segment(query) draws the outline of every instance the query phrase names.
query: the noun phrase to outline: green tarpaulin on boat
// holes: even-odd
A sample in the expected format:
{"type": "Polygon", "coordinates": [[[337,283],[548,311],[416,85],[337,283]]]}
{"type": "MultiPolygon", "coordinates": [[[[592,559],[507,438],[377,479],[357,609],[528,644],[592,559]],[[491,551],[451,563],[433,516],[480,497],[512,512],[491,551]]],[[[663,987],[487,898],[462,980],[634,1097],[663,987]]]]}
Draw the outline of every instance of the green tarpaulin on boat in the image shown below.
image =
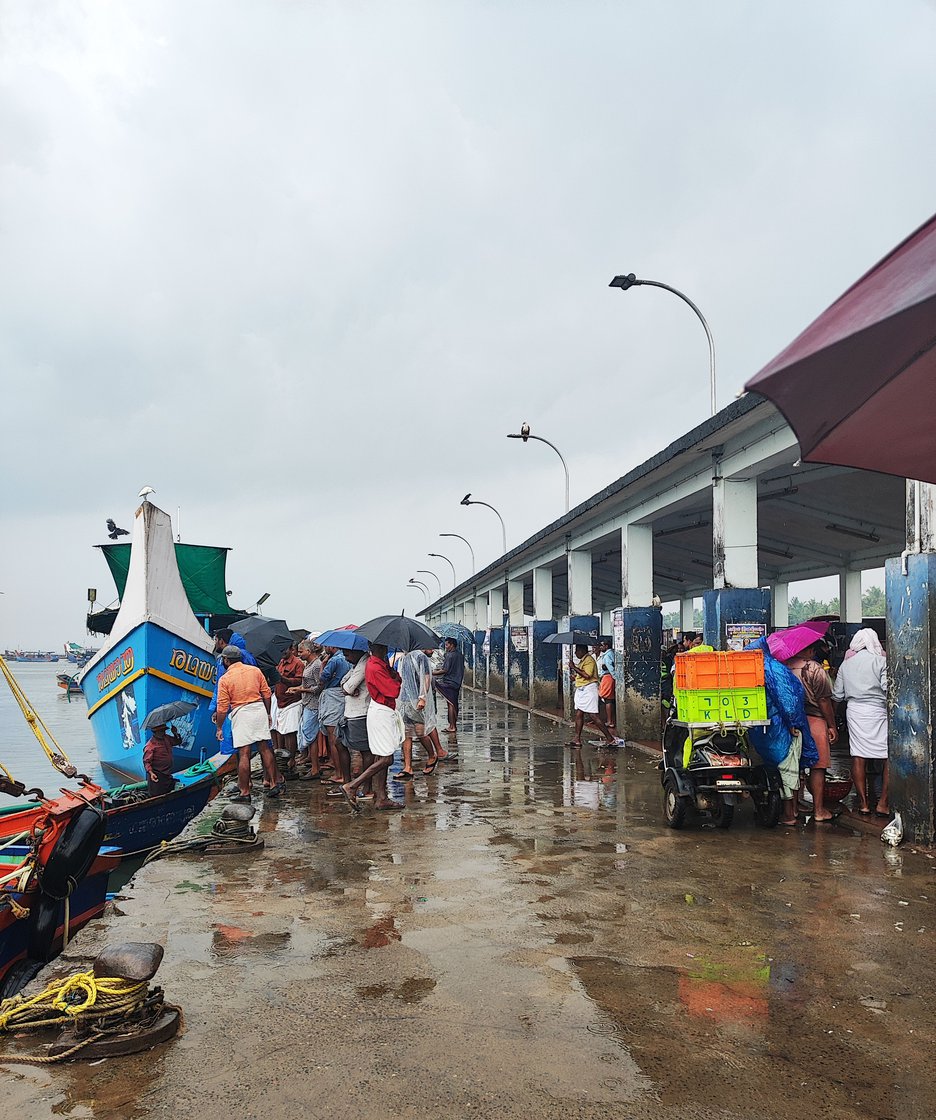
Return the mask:
{"type": "MultiPolygon", "coordinates": [[[[176,543],[174,547],[184,589],[193,611],[197,614],[225,614],[231,611],[226,593],[226,560],[227,548],[176,543]]],[[[119,598],[123,598],[130,561],[131,547],[129,543],[100,545],[116,585],[119,598]]]]}

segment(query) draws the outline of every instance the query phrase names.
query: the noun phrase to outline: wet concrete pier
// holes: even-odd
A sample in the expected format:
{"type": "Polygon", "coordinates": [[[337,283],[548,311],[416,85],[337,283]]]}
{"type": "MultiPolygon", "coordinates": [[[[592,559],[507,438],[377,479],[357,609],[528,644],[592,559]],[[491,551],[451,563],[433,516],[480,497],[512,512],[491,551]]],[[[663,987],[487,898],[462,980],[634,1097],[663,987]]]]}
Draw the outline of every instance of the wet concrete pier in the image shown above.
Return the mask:
{"type": "Polygon", "coordinates": [[[8,1114],[20,1117],[174,1118],[421,1117],[742,1118],[832,1117],[913,1120],[934,1115],[934,861],[930,852],[886,849],[879,840],[833,828],[759,830],[746,807],[728,832],[695,824],[681,834],[663,828],[655,763],[641,753],[587,748],[577,757],[563,745],[566,729],[477,694],[467,694],[457,759],[405,787],[406,813],[352,815],[315,783],[292,783],[283,801],[264,804],[260,820],[266,848],[250,855],[167,858],[140,871],[106,920],[85,929],[54,970],[72,972],[107,941],[158,940],[167,948],[158,980],[185,1011],[185,1034],[152,1052],[90,1066],[5,1067],[8,1114]]]}

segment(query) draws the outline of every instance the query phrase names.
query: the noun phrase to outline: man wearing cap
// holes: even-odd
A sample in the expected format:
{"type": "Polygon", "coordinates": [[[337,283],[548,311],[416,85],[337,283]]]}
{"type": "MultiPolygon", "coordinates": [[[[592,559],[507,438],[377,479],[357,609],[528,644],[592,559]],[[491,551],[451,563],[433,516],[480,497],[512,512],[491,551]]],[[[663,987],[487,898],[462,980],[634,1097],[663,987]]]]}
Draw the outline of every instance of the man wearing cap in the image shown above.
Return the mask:
{"type": "MultiPolygon", "coordinates": [[[[225,670],[222,654],[223,649],[229,645],[237,646],[241,651],[244,664],[253,666],[257,664],[255,658],[247,650],[243,637],[239,634],[235,633],[229,628],[221,628],[213,632],[212,636],[214,640],[214,651],[217,667],[214,694],[209,705],[209,714],[213,720],[217,709],[218,693],[218,683],[225,670]]],[[[223,754],[232,754],[234,749],[229,720],[223,724],[220,749],[223,754]]]]}
{"type": "Polygon", "coordinates": [[[269,736],[271,696],[271,690],[259,668],[244,664],[241,651],[236,645],[228,645],[221,651],[225,670],[219,680],[217,709],[215,715],[218,739],[222,738],[224,721],[230,711],[233,746],[238,753],[238,778],[239,796],[232,800],[250,803],[250,761],[253,746],[259,748],[268,795],[277,798],[286,784],[279,773],[269,736]]]}

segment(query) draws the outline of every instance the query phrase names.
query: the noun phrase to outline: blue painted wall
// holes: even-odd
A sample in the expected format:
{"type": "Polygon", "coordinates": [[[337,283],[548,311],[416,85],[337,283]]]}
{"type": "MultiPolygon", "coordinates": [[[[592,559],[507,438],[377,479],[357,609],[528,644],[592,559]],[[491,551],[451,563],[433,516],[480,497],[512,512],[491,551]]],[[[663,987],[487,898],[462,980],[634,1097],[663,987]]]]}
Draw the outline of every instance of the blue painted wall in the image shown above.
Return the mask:
{"type": "Polygon", "coordinates": [[[936,553],[907,555],[907,574],[903,575],[901,559],[888,560],[886,564],[885,591],[887,605],[890,802],[901,814],[905,835],[917,843],[932,844],[936,833],[936,805],[933,731],[936,671],[936,553]]]}
{"type": "Polygon", "coordinates": [[[507,697],[528,704],[530,695],[529,688],[530,675],[529,626],[522,627],[522,649],[517,649],[511,632],[513,628],[507,621],[504,628],[507,697]]]}
{"type": "Polygon", "coordinates": [[[771,598],[769,589],[728,588],[703,592],[703,629],[705,642],[718,650],[726,649],[726,626],[730,623],[762,623],[769,629],[771,614],[771,598]]]}
{"type": "Polygon", "coordinates": [[[546,637],[557,632],[559,626],[553,619],[533,622],[529,627],[530,637],[530,703],[532,707],[548,710],[557,710],[559,705],[558,675],[560,647],[555,644],[543,642],[546,637]]]}
{"type": "Polygon", "coordinates": [[[659,741],[661,732],[660,671],[662,640],[662,609],[658,607],[629,607],[622,610],[624,633],[624,648],[623,663],[618,667],[616,658],[618,720],[618,734],[631,739],[659,741]]]}
{"type": "Polygon", "coordinates": [[[490,694],[501,697],[505,697],[504,652],[504,629],[502,625],[496,628],[491,628],[488,632],[490,642],[487,669],[487,690],[490,694]]]}
{"type": "Polygon", "coordinates": [[[486,691],[487,683],[487,659],[484,650],[484,644],[486,636],[486,631],[475,631],[474,656],[474,687],[481,691],[486,691]]]}

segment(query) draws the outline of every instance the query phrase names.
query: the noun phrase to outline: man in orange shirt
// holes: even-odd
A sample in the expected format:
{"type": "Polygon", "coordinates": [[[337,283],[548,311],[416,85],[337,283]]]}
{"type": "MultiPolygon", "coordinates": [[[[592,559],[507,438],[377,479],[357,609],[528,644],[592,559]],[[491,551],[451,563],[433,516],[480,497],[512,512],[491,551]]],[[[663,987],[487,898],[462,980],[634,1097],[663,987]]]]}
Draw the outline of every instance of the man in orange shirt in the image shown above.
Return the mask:
{"type": "Polygon", "coordinates": [[[239,796],[232,800],[250,804],[250,762],[252,749],[255,745],[259,750],[264,772],[264,782],[270,797],[279,797],[286,783],[279,773],[270,740],[270,723],[271,691],[262,673],[257,667],[243,664],[240,648],[228,645],[221,654],[226,668],[218,683],[218,699],[214,720],[218,728],[217,737],[221,739],[224,720],[230,711],[234,747],[238,754],[238,776],[239,796]]]}

